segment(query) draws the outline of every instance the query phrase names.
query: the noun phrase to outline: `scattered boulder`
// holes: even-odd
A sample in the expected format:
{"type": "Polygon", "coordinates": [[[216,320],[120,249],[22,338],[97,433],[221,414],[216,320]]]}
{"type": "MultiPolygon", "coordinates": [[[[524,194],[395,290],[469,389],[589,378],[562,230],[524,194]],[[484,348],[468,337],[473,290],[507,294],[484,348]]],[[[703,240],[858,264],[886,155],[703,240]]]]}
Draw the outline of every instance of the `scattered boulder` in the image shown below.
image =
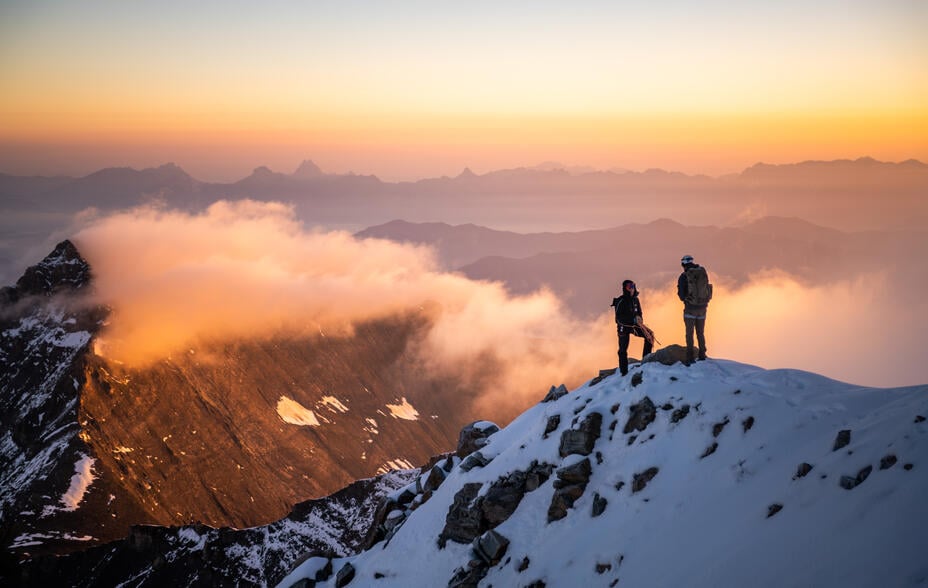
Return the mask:
{"type": "Polygon", "coordinates": [[[756,419],[752,416],[750,416],[742,422],[743,430],[745,433],[750,430],[753,426],[756,419]]]}
{"type": "Polygon", "coordinates": [[[767,519],[773,516],[779,512],[783,509],[783,505],[779,503],[774,503],[770,505],[769,504],[768,508],[767,519]]]}
{"type": "Polygon", "coordinates": [[[553,415],[548,418],[545,430],[542,438],[547,438],[549,434],[555,431],[559,427],[560,421],[560,415],[553,415]]]}
{"type": "Polygon", "coordinates": [[[650,398],[646,396],[640,401],[629,408],[630,416],[623,429],[623,433],[627,434],[635,430],[644,431],[650,423],[654,421],[656,417],[656,408],[650,398]]]}
{"type": "Polygon", "coordinates": [[[522,559],[517,567],[517,571],[521,573],[525,571],[529,567],[530,563],[530,560],[527,556],[522,559]]]}
{"type": "Polygon", "coordinates": [[[476,421],[464,426],[460,432],[457,447],[455,454],[460,458],[464,458],[479,449],[486,445],[488,437],[500,430],[499,427],[494,423],[487,421],[476,421]]]}
{"type": "Polygon", "coordinates": [[[634,474],[632,485],[632,493],[636,493],[644,489],[649,482],[656,476],[659,471],[658,467],[651,467],[643,472],[634,474]]]}
{"type": "Polygon", "coordinates": [[[915,423],[917,424],[918,423],[924,422],[926,419],[927,418],[921,415],[916,415],[914,422],[915,423]]]}
{"type": "Polygon", "coordinates": [[[589,480],[592,470],[590,460],[587,458],[580,461],[575,464],[558,469],[556,473],[558,479],[553,485],[558,488],[574,484],[586,484],[589,480]]]}
{"type": "Polygon", "coordinates": [[[567,516],[567,512],[582,495],[585,489],[585,485],[571,485],[557,489],[554,494],[551,504],[548,511],[548,523],[559,520],[567,516]]]}
{"type": "Polygon", "coordinates": [[[580,424],[579,429],[571,429],[565,430],[562,434],[559,449],[559,453],[562,458],[572,454],[589,455],[593,450],[596,440],[601,436],[602,416],[599,412],[591,412],[580,424]]]}
{"type": "Polygon", "coordinates": [[[665,411],[668,411],[673,410],[674,406],[670,403],[665,403],[665,404],[661,406],[661,409],[665,411]]]}
{"type": "Polygon", "coordinates": [[[851,437],[851,430],[840,430],[835,440],[833,447],[833,451],[836,451],[846,446],[850,443],[851,437]]]}
{"type": "Polygon", "coordinates": [[[643,383],[643,372],[638,371],[632,375],[631,383],[632,387],[636,387],[642,383],[643,383]]]}
{"type": "Polygon", "coordinates": [[[432,467],[423,487],[423,491],[435,491],[447,477],[446,471],[437,465],[432,467]]]}
{"type": "Polygon", "coordinates": [[[480,534],[481,511],[471,506],[483,484],[478,483],[466,483],[456,494],[446,516],[446,523],[439,537],[439,546],[443,548],[449,539],[458,543],[468,544],[480,534]]]}
{"type": "Polygon", "coordinates": [[[466,457],[459,466],[464,471],[469,471],[476,467],[484,467],[493,460],[487,458],[479,451],[475,451],[466,457]]]}
{"type": "Polygon", "coordinates": [[[355,573],[355,569],[351,563],[346,562],[336,575],[335,584],[335,588],[342,588],[350,583],[354,579],[355,573]]]}
{"type": "Polygon", "coordinates": [[[869,465],[859,471],[856,477],[846,476],[842,476],[839,483],[841,487],[850,490],[856,487],[865,481],[872,471],[873,467],[869,465]]]}
{"type": "Polygon", "coordinates": [[[895,455],[890,454],[890,455],[885,456],[881,459],[880,466],[880,470],[885,470],[890,468],[897,463],[897,459],[895,455]]]}
{"type": "Polygon", "coordinates": [[[559,399],[569,393],[565,385],[562,384],[557,387],[552,386],[547,394],[542,401],[542,403],[552,402],[559,399]]]}
{"type": "Polygon", "coordinates": [[[593,498],[592,515],[593,518],[600,516],[606,509],[608,503],[607,499],[603,497],[599,494],[595,493],[593,498]]]}
{"type": "Polygon", "coordinates": [[[666,365],[672,365],[679,362],[682,363],[686,361],[687,353],[685,347],[676,344],[672,344],[653,352],[644,358],[641,362],[642,364],[654,362],[666,365]]]}
{"type": "Polygon", "coordinates": [[[609,563],[597,563],[595,569],[596,573],[601,575],[612,569],[612,565],[609,563]]]}
{"type": "Polygon", "coordinates": [[[690,410],[690,405],[684,404],[681,408],[674,410],[671,416],[671,423],[676,423],[680,421],[688,415],[690,410]]]}
{"type": "Polygon", "coordinates": [[[504,536],[491,529],[473,541],[473,553],[489,566],[497,564],[505,554],[508,548],[510,541],[504,536]]]}
{"type": "Polygon", "coordinates": [[[904,470],[909,471],[913,469],[914,465],[911,463],[905,463],[903,467],[904,470]]]}
{"type": "Polygon", "coordinates": [[[555,492],[548,513],[548,523],[566,517],[568,511],[583,494],[592,472],[591,461],[587,458],[577,463],[557,470],[556,474],[559,479],[554,482],[555,492]]]}
{"type": "Polygon", "coordinates": [[[725,427],[730,422],[727,415],[724,420],[720,422],[713,425],[712,434],[716,439],[725,427]]]}
{"type": "Polygon", "coordinates": [[[717,442],[713,442],[710,446],[708,446],[704,452],[700,457],[700,459],[706,458],[707,457],[712,454],[716,451],[718,447],[718,443],[717,442]]]}
{"type": "Polygon", "coordinates": [[[794,480],[804,477],[810,472],[812,471],[813,467],[812,465],[804,462],[798,466],[796,474],[793,477],[794,480]]]}
{"type": "Polygon", "coordinates": [[[615,374],[618,368],[610,368],[612,369],[600,370],[598,375],[591,380],[589,385],[593,386],[601,382],[605,378],[615,374]]]}

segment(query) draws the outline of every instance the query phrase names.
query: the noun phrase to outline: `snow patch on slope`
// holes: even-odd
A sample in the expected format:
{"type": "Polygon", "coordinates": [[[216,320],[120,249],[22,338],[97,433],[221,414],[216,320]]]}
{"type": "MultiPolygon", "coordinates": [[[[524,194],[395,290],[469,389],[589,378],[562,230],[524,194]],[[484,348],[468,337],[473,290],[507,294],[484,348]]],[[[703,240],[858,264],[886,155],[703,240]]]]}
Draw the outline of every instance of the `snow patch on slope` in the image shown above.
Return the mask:
{"type": "Polygon", "coordinates": [[[418,420],[419,413],[407,400],[404,396],[398,404],[388,404],[385,406],[389,409],[390,413],[394,418],[413,421],[418,420]]]}
{"type": "Polygon", "coordinates": [[[70,485],[66,493],[61,497],[60,501],[65,507],[60,510],[69,511],[73,511],[77,509],[90,486],[95,479],[92,469],[92,467],[96,460],[84,454],[80,454],[82,458],[75,463],[75,474],[72,476],[70,485]]]}
{"type": "Polygon", "coordinates": [[[279,416],[286,423],[303,426],[320,426],[320,423],[313,411],[306,408],[297,402],[285,396],[281,396],[278,402],[276,409],[279,416]]]}

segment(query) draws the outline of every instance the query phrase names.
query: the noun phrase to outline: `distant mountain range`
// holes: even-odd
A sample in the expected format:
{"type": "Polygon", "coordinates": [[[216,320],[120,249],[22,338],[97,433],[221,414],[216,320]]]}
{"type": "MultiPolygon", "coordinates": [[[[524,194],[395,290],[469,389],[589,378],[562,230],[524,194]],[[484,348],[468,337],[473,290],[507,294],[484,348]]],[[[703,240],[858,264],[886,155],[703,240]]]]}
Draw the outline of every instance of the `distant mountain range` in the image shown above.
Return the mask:
{"type": "Polygon", "coordinates": [[[392,222],[364,229],[356,235],[431,246],[447,268],[459,271],[473,279],[503,282],[513,293],[526,294],[548,286],[579,316],[596,316],[604,311],[622,279],[632,278],[645,290],[664,288],[678,276],[680,255],[690,252],[707,265],[713,275],[737,286],[762,273],[783,271],[811,285],[825,284],[862,273],[882,272],[896,278],[896,294],[915,294],[928,285],[925,277],[908,275],[910,264],[905,261],[910,252],[928,241],[927,230],[846,232],[819,226],[797,218],[764,217],[738,227],[688,226],[666,219],[643,224],[629,224],[607,229],[576,232],[522,234],[466,224],[392,222]]]}
{"type": "Polygon", "coordinates": [[[80,178],[0,176],[0,278],[14,279],[27,263],[55,244],[71,223],[75,212],[88,209],[107,211],[147,204],[195,212],[220,199],[278,201],[293,205],[299,218],[307,224],[354,230],[399,218],[414,222],[471,223],[523,232],[598,228],[670,218],[689,225],[709,224],[727,226],[766,216],[799,217],[818,224],[848,230],[910,228],[928,225],[928,165],[912,160],[893,164],[865,159],[776,165],[758,164],[738,174],[716,178],[653,169],[641,172],[589,171],[548,163],[531,168],[501,170],[478,175],[466,170],[458,176],[397,183],[384,182],[374,176],[326,174],[311,161],[304,161],[293,174],[279,173],[261,166],[247,177],[232,183],[202,183],[171,163],[151,169],[108,168],[80,178]]]}

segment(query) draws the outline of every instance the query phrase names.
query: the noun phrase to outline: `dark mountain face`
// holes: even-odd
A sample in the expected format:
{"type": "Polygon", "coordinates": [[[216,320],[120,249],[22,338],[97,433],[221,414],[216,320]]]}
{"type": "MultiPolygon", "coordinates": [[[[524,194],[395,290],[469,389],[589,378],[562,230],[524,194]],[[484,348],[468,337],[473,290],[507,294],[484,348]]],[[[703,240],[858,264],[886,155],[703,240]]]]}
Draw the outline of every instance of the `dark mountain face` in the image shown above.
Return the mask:
{"type": "Polygon", "coordinates": [[[191,349],[144,369],[130,369],[93,354],[93,341],[109,311],[89,304],[82,296],[92,285],[89,268],[70,244],[63,244],[40,264],[28,270],[15,288],[3,289],[0,403],[3,413],[0,435],[0,499],[3,545],[18,555],[69,551],[124,537],[133,524],[179,525],[194,522],[242,527],[268,523],[285,515],[295,503],[332,492],[355,480],[398,467],[412,467],[453,445],[461,425],[471,419],[469,390],[454,377],[424,371],[411,347],[430,325],[424,315],[413,313],[356,326],[351,337],[316,336],[216,343],[191,349]]]}

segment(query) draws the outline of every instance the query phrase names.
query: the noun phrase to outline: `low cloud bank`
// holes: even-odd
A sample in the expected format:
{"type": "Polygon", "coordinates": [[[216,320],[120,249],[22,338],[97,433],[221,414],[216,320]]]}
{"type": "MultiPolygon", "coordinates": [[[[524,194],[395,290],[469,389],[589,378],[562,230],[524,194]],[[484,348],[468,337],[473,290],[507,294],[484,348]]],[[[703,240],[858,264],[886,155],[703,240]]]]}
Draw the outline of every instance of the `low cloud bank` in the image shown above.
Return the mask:
{"type": "MultiPolygon", "coordinates": [[[[475,382],[477,410],[511,416],[542,396],[550,384],[576,385],[617,362],[615,328],[609,311],[593,321],[577,321],[552,293],[544,290],[525,296],[512,296],[501,283],[480,282],[441,270],[430,249],[375,239],[360,240],[347,233],[306,229],[285,204],[248,202],[218,202],[199,215],[144,207],[88,220],[74,240],[94,268],[97,296],[116,310],[98,348],[100,354],[138,368],[204,341],[291,334],[351,334],[352,324],[422,308],[433,321],[428,334],[416,347],[427,367],[459,373],[475,382]]],[[[928,378],[914,335],[913,315],[928,316],[928,308],[898,308],[889,303],[888,275],[858,276],[826,286],[807,286],[786,274],[764,274],[737,288],[729,287],[723,276],[712,276],[717,288],[707,324],[709,355],[761,365],[804,369],[863,385],[891,386],[926,382],[928,378]]],[[[682,308],[672,283],[657,292],[642,292],[645,318],[664,345],[683,342],[682,308]]],[[[630,356],[640,356],[640,339],[633,339],[630,356]]]]}
{"type": "Polygon", "coordinates": [[[440,270],[431,249],[373,239],[360,240],[345,232],[308,230],[295,219],[292,209],[279,203],[219,202],[200,215],[144,207],[91,220],[74,238],[78,247],[94,268],[97,296],[116,311],[97,348],[102,355],[138,368],[206,340],[269,336],[283,332],[299,335],[319,332],[349,334],[353,324],[414,309],[426,309],[434,324],[418,348],[429,367],[467,372],[501,393],[498,398],[479,397],[508,413],[543,394],[548,385],[565,381],[577,384],[601,366],[615,364],[614,327],[607,321],[583,322],[571,318],[554,295],[543,290],[528,296],[511,296],[500,283],[479,282],[440,270]],[[495,381],[475,376],[492,371],[495,381]]]}

